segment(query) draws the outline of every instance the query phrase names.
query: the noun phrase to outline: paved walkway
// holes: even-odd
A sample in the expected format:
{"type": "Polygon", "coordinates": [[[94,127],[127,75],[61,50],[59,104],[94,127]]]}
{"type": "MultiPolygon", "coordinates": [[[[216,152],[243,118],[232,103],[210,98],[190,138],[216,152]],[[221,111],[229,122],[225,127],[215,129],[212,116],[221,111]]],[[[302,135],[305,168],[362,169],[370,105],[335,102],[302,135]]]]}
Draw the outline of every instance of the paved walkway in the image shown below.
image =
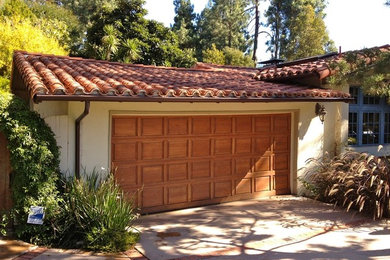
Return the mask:
{"type": "Polygon", "coordinates": [[[355,213],[348,213],[340,209],[334,210],[333,206],[307,199],[290,196],[270,199],[240,201],[212,206],[195,208],[145,216],[141,217],[137,225],[141,232],[141,240],[135,247],[151,260],[178,259],[298,259],[373,259],[377,258],[390,259],[389,239],[390,235],[386,222],[374,222],[370,219],[355,213]]]}

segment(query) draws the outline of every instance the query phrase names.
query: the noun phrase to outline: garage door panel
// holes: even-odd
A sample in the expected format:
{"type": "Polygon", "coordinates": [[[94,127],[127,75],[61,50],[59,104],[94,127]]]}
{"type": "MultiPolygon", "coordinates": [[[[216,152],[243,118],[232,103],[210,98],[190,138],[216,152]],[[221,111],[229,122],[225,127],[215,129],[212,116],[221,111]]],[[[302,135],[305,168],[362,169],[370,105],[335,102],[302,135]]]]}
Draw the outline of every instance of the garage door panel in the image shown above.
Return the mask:
{"type": "Polygon", "coordinates": [[[240,116],[235,118],[235,132],[238,133],[251,133],[252,131],[252,117],[250,116],[240,116]]]}
{"type": "Polygon", "coordinates": [[[255,129],[255,133],[261,133],[259,134],[270,133],[271,131],[271,121],[272,117],[269,115],[264,115],[260,116],[255,116],[254,119],[255,129]]]}
{"type": "Polygon", "coordinates": [[[249,158],[239,158],[235,159],[235,175],[238,176],[244,177],[245,176],[249,173],[251,172],[251,159],[249,158]]]}
{"type": "Polygon", "coordinates": [[[192,167],[191,172],[191,177],[192,179],[207,178],[211,177],[211,163],[208,159],[207,161],[196,161],[191,163],[192,167]]]}
{"type": "Polygon", "coordinates": [[[287,153],[279,153],[274,155],[274,170],[288,170],[289,168],[289,156],[291,156],[287,153]]]}
{"type": "Polygon", "coordinates": [[[142,204],[141,206],[145,208],[151,207],[160,206],[164,205],[164,188],[162,187],[157,187],[144,188],[142,191],[142,204]]]}
{"type": "Polygon", "coordinates": [[[214,161],[214,176],[217,177],[221,177],[228,176],[232,175],[232,160],[230,159],[222,159],[218,160],[218,159],[214,161]]]}
{"type": "Polygon", "coordinates": [[[192,134],[195,135],[199,135],[210,134],[212,133],[211,122],[211,118],[209,117],[196,117],[192,118],[192,134]]]}
{"type": "Polygon", "coordinates": [[[216,139],[215,141],[214,150],[214,154],[217,155],[228,155],[232,154],[232,139],[230,138],[224,138],[220,139],[216,139]]]}
{"type": "Polygon", "coordinates": [[[240,194],[251,193],[252,191],[252,180],[248,178],[243,178],[245,179],[241,179],[235,180],[235,182],[236,194],[240,194]]]}
{"type": "Polygon", "coordinates": [[[146,141],[142,143],[142,160],[157,159],[162,159],[164,155],[164,146],[163,141],[146,141]]]}
{"type": "Polygon", "coordinates": [[[167,190],[168,198],[168,204],[172,204],[188,202],[188,185],[177,185],[173,186],[168,186],[167,190]]]}
{"type": "Polygon", "coordinates": [[[208,200],[212,199],[211,198],[211,182],[201,182],[199,183],[191,184],[191,201],[208,200]]]}
{"type": "Polygon", "coordinates": [[[142,184],[156,183],[160,183],[164,182],[164,169],[163,165],[148,165],[146,166],[142,166],[141,168],[142,184]]]}
{"type": "Polygon", "coordinates": [[[262,155],[269,151],[271,151],[271,138],[266,136],[264,137],[256,137],[254,143],[255,147],[254,151],[256,155],[262,155]]]}
{"type": "Polygon", "coordinates": [[[134,186],[138,185],[137,167],[132,164],[121,164],[117,165],[113,164],[114,172],[114,176],[118,183],[125,186],[134,186]]]}
{"type": "Polygon", "coordinates": [[[182,163],[169,164],[167,168],[168,170],[168,181],[174,181],[183,180],[187,180],[188,178],[188,164],[184,162],[182,163]]]}
{"type": "Polygon", "coordinates": [[[289,134],[290,132],[290,115],[288,114],[283,114],[281,115],[275,115],[273,118],[273,133],[277,134],[281,133],[285,134],[289,134]]]}
{"type": "Polygon", "coordinates": [[[167,126],[168,124],[167,134],[170,135],[188,135],[188,119],[184,117],[180,117],[182,118],[169,118],[167,119],[168,123],[167,126]]]}
{"type": "Polygon", "coordinates": [[[132,160],[133,161],[137,160],[137,143],[133,142],[128,142],[130,143],[119,143],[113,144],[112,148],[113,150],[113,160],[116,161],[128,161],[132,160]]]}
{"type": "Polygon", "coordinates": [[[221,198],[225,197],[232,196],[232,191],[233,189],[232,185],[232,181],[229,179],[225,179],[227,180],[221,180],[215,181],[214,186],[214,197],[217,198],[221,198]]]}
{"type": "Polygon", "coordinates": [[[129,137],[136,136],[137,134],[137,119],[135,118],[124,118],[118,117],[120,118],[114,118],[113,120],[113,124],[112,128],[113,132],[113,137],[129,137]]]}
{"type": "Polygon", "coordinates": [[[138,205],[143,213],[148,213],[209,204],[224,201],[228,201],[280,194],[288,194],[290,190],[290,114],[276,114],[274,115],[207,116],[166,116],[162,117],[150,116],[112,116],[112,148],[111,155],[113,168],[117,168],[115,175],[117,182],[126,192],[140,190],[136,196],[138,205]]]}
{"type": "Polygon", "coordinates": [[[277,152],[288,152],[289,150],[289,137],[287,136],[275,136],[274,139],[274,151],[277,152]]]}
{"type": "Polygon", "coordinates": [[[289,176],[286,172],[286,174],[279,174],[275,175],[275,189],[278,190],[284,190],[289,188],[289,176]]]}
{"type": "Polygon", "coordinates": [[[266,171],[270,171],[271,169],[271,156],[263,156],[254,159],[254,170],[255,172],[266,171]]]}
{"type": "Polygon", "coordinates": [[[181,139],[177,140],[171,140],[167,141],[168,147],[168,159],[171,159],[184,158],[188,157],[188,140],[184,139],[180,140],[181,139]]]}
{"type": "Polygon", "coordinates": [[[199,157],[210,156],[211,154],[211,140],[209,139],[198,139],[196,140],[192,140],[191,143],[192,151],[191,153],[192,157],[199,157]]]}
{"type": "Polygon", "coordinates": [[[272,176],[260,176],[255,178],[255,192],[267,191],[271,191],[272,185],[272,176]]]}
{"type": "Polygon", "coordinates": [[[230,134],[232,131],[232,118],[230,117],[216,117],[214,121],[214,126],[216,135],[217,134],[230,134]]]}
{"type": "Polygon", "coordinates": [[[247,155],[252,153],[252,139],[250,138],[236,138],[235,141],[235,154],[242,155],[247,155]]]}
{"type": "Polygon", "coordinates": [[[152,118],[144,117],[146,118],[141,118],[141,135],[144,136],[162,136],[164,133],[164,122],[163,118],[160,117],[156,118],[152,118]]]}

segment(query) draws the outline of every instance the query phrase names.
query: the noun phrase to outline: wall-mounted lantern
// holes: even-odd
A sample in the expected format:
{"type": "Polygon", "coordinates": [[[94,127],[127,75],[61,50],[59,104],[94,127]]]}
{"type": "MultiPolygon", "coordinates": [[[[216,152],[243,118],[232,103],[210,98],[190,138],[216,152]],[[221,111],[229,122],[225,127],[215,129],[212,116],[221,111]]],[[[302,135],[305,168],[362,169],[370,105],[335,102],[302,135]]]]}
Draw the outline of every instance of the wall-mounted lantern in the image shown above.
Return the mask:
{"type": "Polygon", "coordinates": [[[326,113],[327,113],[325,109],[324,105],[322,105],[318,103],[317,103],[315,107],[315,113],[319,118],[322,123],[324,122],[326,113]]]}

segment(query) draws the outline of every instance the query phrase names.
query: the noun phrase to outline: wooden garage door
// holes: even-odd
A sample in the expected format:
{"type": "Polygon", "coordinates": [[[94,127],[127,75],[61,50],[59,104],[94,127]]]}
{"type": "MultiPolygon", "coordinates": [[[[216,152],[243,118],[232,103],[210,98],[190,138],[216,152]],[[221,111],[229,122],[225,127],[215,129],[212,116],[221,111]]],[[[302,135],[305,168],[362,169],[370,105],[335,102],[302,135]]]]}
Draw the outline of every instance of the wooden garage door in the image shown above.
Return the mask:
{"type": "Polygon", "coordinates": [[[137,205],[143,213],[155,212],[250,198],[279,194],[288,194],[290,190],[290,114],[274,114],[270,115],[212,116],[167,116],[163,117],[145,116],[112,116],[112,166],[115,170],[115,176],[118,182],[125,191],[135,195],[137,205]]]}

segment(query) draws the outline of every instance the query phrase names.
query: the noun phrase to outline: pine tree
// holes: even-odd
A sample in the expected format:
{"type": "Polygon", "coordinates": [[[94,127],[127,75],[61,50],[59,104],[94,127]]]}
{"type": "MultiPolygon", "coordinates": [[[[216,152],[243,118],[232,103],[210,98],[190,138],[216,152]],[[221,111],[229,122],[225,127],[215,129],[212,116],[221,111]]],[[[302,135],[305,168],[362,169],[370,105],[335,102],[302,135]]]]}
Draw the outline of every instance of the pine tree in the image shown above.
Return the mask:
{"type": "Polygon", "coordinates": [[[194,49],[196,45],[196,34],[195,21],[196,15],[194,12],[194,6],[192,5],[190,0],[174,0],[175,12],[174,23],[172,26],[172,30],[177,34],[179,41],[179,46],[184,49],[188,48],[190,49],[194,49]]]}
{"type": "Polygon", "coordinates": [[[326,5],[324,0],[271,0],[270,5],[266,13],[267,21],[267,25],[270,29],[272,34],[272,39],[267,42],[270,51],[272,52],[274,58],[283,58],[290,60],[301,58],[314,55],[322,54],[335,49],[333,43],[329,38],[323,19],[325,15],[323,11],[326,5]]]}
{"type": "Polygon", "coordinates": [[[235,48],[244,52],[248,50],[249,46],[248,37],[248,33],[246,29],[249,21],[249,14],[244,11],[248,4],[248,1],[244,0],[210,0],[208,5],[202,12],[198,24],[201,47],[204,50],[211,48],[212,44],[216,45],[217,49],[221,50],[225,47],[235,48]]]}

